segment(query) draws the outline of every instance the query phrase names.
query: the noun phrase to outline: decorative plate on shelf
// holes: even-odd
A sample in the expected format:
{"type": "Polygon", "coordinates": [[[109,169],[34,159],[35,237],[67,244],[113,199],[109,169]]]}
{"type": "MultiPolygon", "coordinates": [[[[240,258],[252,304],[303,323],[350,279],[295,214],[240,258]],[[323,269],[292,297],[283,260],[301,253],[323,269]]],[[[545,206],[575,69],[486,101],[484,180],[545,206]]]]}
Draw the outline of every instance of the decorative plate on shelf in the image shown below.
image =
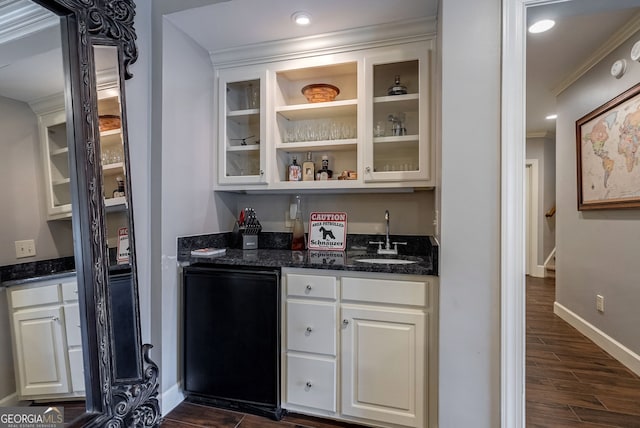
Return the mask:
{"type": "Polygon", "coordinates": [[[333,85],[322,83],[317,84],[310,84],[303,87],[301,91],[303,95],[307,98],[308,102],[312,103],[325,102],[333,101],[340,92],[339,88],[333,85]]]}

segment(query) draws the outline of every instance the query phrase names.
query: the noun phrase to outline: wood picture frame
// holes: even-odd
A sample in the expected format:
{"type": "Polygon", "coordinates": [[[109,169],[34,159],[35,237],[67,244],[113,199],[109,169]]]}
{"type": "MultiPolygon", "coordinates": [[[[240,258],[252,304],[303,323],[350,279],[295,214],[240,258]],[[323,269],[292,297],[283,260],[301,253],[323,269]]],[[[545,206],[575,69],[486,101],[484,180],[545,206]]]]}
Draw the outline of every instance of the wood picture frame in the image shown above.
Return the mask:
{"type": "Polygon", "coordinates": [[[576,121],[577,189],[578,211],[587,210],[629,208],[640,207],[640,84],[637,84],[576,121]]]}

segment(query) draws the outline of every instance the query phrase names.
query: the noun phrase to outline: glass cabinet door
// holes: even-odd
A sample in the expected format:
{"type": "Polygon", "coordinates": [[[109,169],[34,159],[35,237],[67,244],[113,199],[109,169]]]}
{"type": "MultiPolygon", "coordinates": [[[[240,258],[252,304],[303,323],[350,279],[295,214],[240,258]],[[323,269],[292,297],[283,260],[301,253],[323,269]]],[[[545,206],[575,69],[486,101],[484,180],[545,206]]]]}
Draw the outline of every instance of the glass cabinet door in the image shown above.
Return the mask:
{"type": "Polygon", "coordinates": [[[264,117],[266,92],[264,83],[266,72],[257,72],[253,73],[249,70],[226,69],[219,72],[218,101],[219,121],[218,125],[219,163],[219,184],[253,184],[266,183],[265,158],[265,143],[264,139],[266,135],[264,117]]]}
{"type": "Polygon", "coordinates": [[[364,180],[369,182],[382,181],[419,181],[432,180],[430,139],[431,133],[429,105],[430,93],[429,85],[431,70],[429,62],[430,44],[417,43],[405,47],[400,51],[387,51],[378,55],[374,54],[365,56],[367,125],[364,147],[364,180]]]}

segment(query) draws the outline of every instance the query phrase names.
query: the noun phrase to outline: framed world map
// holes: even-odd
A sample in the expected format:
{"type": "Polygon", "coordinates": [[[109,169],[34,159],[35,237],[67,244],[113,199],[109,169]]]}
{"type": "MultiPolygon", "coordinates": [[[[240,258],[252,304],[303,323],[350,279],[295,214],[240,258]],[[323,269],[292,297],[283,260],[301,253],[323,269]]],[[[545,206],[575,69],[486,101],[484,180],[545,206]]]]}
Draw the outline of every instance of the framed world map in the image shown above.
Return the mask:
{"type": "Polygon", "coordinates": [[[577,166],[578,184],[578,210],[583,210],[640,207],[640,84],[638,84],[576,121],[577,166]]]}

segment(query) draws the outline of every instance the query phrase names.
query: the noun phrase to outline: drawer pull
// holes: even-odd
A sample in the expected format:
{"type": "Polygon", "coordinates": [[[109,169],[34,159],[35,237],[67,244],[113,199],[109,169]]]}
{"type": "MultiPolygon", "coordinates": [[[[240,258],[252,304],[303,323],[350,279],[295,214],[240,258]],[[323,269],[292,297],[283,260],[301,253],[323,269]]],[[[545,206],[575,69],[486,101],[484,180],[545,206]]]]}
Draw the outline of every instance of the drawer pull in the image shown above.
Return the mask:
{"type": "Polygon", "coordinates": [[[314,329],[310,326],[309,326],[307,327],[306,328],[306,334],[309,335],[313,330],[314,329]]]}
{"type": "Polygon", "coordinates": [[[306,287],[307,292],[310,292],[312,290],[312,286],[309,284],[307,284],[306,287]]]}
{"type": "Polygon", "coordinates": [[[59,317],[53,317],[52,316],[51,321],[57,322],[59,321],[59,317]]]}
{"type": "Polygon", "coordinates": [[[306,384],[306,388],[309,389],[312,387],[312,383],[311,381],[307,381],[306,384]]]}
{"type": "Polygon", "coordinates": [[[349,320],[347,319],[343,319],[342,323],[345,327],[346,326],[349,324],[349,320]]]}

